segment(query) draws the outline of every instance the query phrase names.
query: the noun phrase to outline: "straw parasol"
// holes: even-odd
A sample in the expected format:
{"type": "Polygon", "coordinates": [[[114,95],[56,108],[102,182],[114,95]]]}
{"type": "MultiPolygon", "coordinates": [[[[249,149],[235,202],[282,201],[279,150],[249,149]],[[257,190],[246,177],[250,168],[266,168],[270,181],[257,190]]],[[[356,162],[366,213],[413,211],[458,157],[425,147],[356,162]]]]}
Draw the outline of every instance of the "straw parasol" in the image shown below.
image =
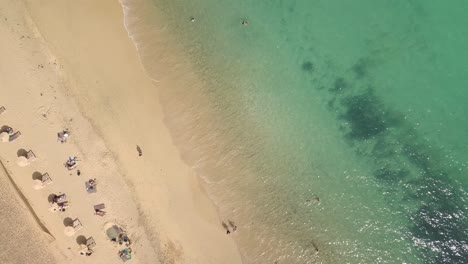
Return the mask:
{"type": "Polygon", "coordinates": [[[43,188],[44,186],[41,180],[35,179],[37,180],[33,180],[33,189],[38,190],[43,188]]]}
{"type": "Polygon", "coordinates": [[[9,142],[9,134],[7,132],[3,132],[0,134],[0,138],[1,142],[9,142]]]}
{"type": "Polygon", "coordinates": [[[23,167],[24,167],[30,164],[27,158],[23,156],[19,156],[17,160],[17,162],[18,166],[23,167]]]}
{"type": "Polygon", "coordinates": [[[84,255],[85,254],[87,253],[89,249],[87,245],[85,244],[80,244],[80,249],[79,253],[84,255]]]}
{"type": "Polygon", "coordinates": [[[71,226],[67,226],[66,228],[65,226],[64,232],[66,236],[73,236],[75,233],[75,229],[71,226]]]}

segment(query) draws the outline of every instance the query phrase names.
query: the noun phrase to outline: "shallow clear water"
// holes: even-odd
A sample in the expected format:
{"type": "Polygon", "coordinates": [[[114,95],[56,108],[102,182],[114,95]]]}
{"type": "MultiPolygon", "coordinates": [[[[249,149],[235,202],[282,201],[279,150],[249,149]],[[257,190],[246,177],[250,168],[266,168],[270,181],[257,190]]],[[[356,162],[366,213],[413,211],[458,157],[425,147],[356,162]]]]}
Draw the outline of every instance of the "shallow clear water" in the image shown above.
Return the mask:
{"type": "Polygon", "coordinates": [[[468,109],[468,69],[464,64],[468,57],[468,18],[463,11],[468,5],[463,1],[450,1],[450,5],[441,1],[316,1],[308,0],[286,1],[142,0],[144,8],[128,3],[128,28],[138,45],[140,53],[150,75],[157,79],[162,75],[152,63],[163,61],[172,65],[175,72],[186,62],[193,67],[198,81],[173,90],[160,87],[170,129],[187,162],[194,166],[206,182],[209,193],[220,208],[223,219],[232,219],[240,226],[235,238],[247,263],[468,263],[467,222],[468,118],[465,114],[468,109]],[[151,39],[154,31],[168,31],[184,53],[184,61],[170,61],[152,50],[152,43],[164,41],[151,39]],[[151,19],[142,20],[140,16],[156,16],[163,23],[151,24],[151,19]],[[249,21],[249,26],[241,26],[242,19],[249,21]]]}

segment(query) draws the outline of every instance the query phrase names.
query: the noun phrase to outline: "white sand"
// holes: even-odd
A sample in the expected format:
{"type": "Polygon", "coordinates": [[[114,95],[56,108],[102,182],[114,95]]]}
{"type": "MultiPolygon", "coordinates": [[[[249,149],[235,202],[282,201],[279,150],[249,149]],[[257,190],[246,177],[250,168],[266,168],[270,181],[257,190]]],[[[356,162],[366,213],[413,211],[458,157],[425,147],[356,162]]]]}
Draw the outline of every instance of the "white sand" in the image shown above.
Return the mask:
{"type": "MultiPolygon", "coordinates": [[[[103,228],[106,223],[114,222],[124,226],[133,241],[134,256],[132,263],[187,263],[241,263],[234,241],[222,229],[216,210],[193,173],[182,161],[164,125],[157,90],[142,68],[135,50],[124,29],[121,7],[117,1],[105,0],[36,0],[27,2],[28,13],[21,1],[3,0],[0,4],[0,95],[0,104],[8,109],[0,117],[0,126],[8,125],[22,132],[22,136],[13,143],[0,143],[0,155],[15,182],[55,240],[47,242],[58,263],[101,263],[121,263],[116,250],[106,238],[103,228]],[[49,213],[47,198],[50,193],[66,192],[72,205],[65,213],[49,213]],[[79,247],[75,239],[81,235],[94,237],[98,246],[91,257],[83,257],[78,254],[79,247]],[[38,158],[28,166],[19,168],[15,163],[18,149],[33,150],[38,158]],[[79,217],[84,227],[72,237],[65,237],[63,219],[79,217]],[[36,171],[49,173],[53,180],[52,184],[40,190],[34,190],[32,175],[36,171]],[[71,154],[80,158],[78,168],[83,174],[77,177],[75,169],[71,175],[62,164],[71,154]],[[90,178],[98,178],[98,194],[87,194],[83,183],[90,178]],[[68,144],[56,143],[56,133],[67,127],[72,133],[68,144]],[[94,215],[92,205],[105,202],[107,215],[103,217],[94,215]],[[136,148],[137,143],[143,149],[143,156],[139,157],[136,148]]],[[[38,229],[33,220],[30,227],[38,229]]]]}

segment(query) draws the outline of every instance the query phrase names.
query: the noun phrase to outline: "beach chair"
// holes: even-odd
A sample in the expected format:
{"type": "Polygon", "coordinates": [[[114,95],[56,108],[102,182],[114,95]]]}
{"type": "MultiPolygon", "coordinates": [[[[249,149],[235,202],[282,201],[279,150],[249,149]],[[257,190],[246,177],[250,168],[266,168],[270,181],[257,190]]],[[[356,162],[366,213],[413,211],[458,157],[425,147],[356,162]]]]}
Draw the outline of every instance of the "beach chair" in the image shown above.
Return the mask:
{"type": "Polygon", "coordinates": [[[73,220],[73,227],[75,231],[77,231],[81,229],[82,229],[82,225],[79,219],[77,218],[73,220]]]}
{"type": "Polygon", "coordinates": [[[131,252],[132,252],[130,248],[126,248],[123,250],[119,251],[119,257],[121,258],[123,262],[125,262],[131,259],[131,252]]]}
{"type": "Polygon", "coordinates": [[[89,193],[96,193],[97,191],[97,186],[95,183],[92,187],[89,181],[86,181],[85,184],[86,191],[89,193]]]}
{"type": "Polygon", "coordinates": [[[105,209],[105,204],[103,203],[101,204],[99,204],[94,206],[95,214],[100,216],[104,216],[106,213],[106,212],[102,210],[105,209]]]}
{"type": "Polygon", "coordinates": [[[26,154],[26,158],[30,161],[34,161],[36,159],[36,155],[34,154],[32,150],[29,150],[26,154]]]}
{"type": "Polygon", "coordinates": [[[67,201],[67,197],[66,194],[59,194],[61,195],[56,195],[54,199],[54,202],[59,203],[57,204],[62,203],[63,203],[67,201]]]}
{"type": "Polygon", "coordinates": [[[87,245],[88,249],[92,249],[96,247],[96,245],[95,241],[93,237],[89,237],[86,241],[86,247],[87,245]]]}
{"type": "Polygon", "coordinates": [[[10,135],[9,140],[9,142],[11,142],[15,140],[19,137],[21,136],[21,132],[19,131],[15,132],[14,134],[10,135]]]}
{"type": "Polygon", "coordinates": [[[48,173],[44,173],[41,178],[42,183],[45,185],[51,184],[52,182],[52,181],[48,173]]]}
{"type": "Polygon", "coordinates": [[[2,113],[6,112],[6,108],[4,106],[0,106],[0,114],[4,114],[2,113]]]}

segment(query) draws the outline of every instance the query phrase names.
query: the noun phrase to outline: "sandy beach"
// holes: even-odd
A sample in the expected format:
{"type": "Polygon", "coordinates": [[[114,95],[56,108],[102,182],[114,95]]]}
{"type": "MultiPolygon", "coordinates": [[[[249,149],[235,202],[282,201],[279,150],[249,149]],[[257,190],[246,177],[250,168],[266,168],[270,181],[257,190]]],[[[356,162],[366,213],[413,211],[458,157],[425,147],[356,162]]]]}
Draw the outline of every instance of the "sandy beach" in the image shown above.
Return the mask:
{"type": "Polygon", "coordinates": [[[30,263],[30,259],[35,259],[35,263],[122,263],[118,253],[124,247],[112,243],[106,235],[106,227],[115,224],[122,228],[131,240],[132,258],[130,263],[241,263],[241,258],[232,237],[227,235],[221,224],[216,208],[206,194],[197,176],[180,158],[181,154],[173,144],[169,133],[163,122],[164,118],[159,102],[158,87],[145,73],[135,48],[124,28],[122,8],[117,0],[49,1],[21,1],[5,0],[0,3],[0,56],[0,105],[6,109],[0,116],[0,127],[7,126],[21,132],[21,136],[12,142],[0,143],[0,158],[6,170],[0,172],[3,193],[14,206],[9,210],[13,217],[1,219],[10,227],[12,220],[23,223],[17,232],[29,234],[15,237],[8,245],[8,254],[2,256],[3,263],[30,263]],[[49,195],[66,193],[71,206],[64,212],[50,212],[49,195]],[[82,238],[93,237],[96,243],[93,254],[88,257],[79,254],[82,238]],[[64,235],[66,219],[79,219],[84,227],[71,236],[64,235]],[[31,149],[37,157],[27,166],[17,166],[18,155],[31,149]],[[39,190],[33,189],[34,179],[45,173],[50,175],[52,183],[39,190]],[[63,165],[69,156],[76,156],[78,160],[77,168],[68,171],[63,165]],[[68,128],[71,136],[65,144],[57,143],[57,133],[68,128]],[[85,181],[97,179],[97,192],[90,194],[85,190],[85,181]],[[95,215],[93,206],[102,203],[106,206],[104,216],[95,215]],[[142,155],[138,153],[137,146],[141,147],[142,155]]]}

